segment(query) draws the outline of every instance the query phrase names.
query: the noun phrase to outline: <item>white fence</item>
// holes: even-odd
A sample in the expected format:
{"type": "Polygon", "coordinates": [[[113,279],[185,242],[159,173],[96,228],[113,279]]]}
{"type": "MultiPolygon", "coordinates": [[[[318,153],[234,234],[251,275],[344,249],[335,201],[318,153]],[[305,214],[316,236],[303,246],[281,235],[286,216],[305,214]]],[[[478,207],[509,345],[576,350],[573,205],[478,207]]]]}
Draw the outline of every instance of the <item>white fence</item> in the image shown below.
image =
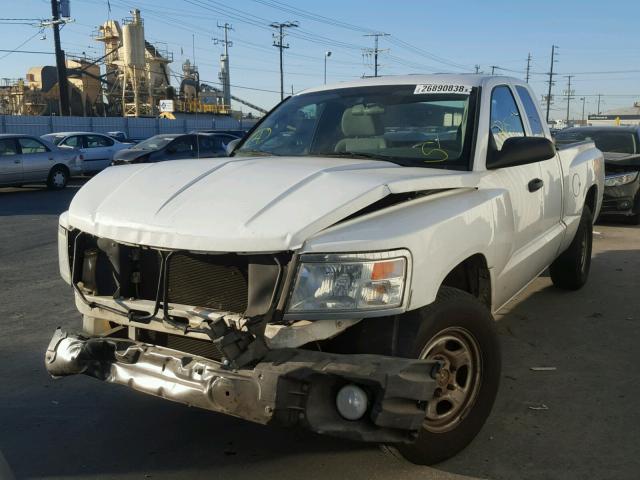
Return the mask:
{"type": "Polygon", "coordinates": [[[105,133],[111,131],[123,131],[132,139],[143,139],[157,134],[174,133],[185,133],[193,130],[212,129],[246,129],[254,124],[256,120],[237,120],[227,116],[184,117],[173,120],[153,118],[93,117],[31,116],[20,116],[0,115],[0,133],[12,133],[39,136],[49,133],[68,131],[89,131],[105,133]]]}

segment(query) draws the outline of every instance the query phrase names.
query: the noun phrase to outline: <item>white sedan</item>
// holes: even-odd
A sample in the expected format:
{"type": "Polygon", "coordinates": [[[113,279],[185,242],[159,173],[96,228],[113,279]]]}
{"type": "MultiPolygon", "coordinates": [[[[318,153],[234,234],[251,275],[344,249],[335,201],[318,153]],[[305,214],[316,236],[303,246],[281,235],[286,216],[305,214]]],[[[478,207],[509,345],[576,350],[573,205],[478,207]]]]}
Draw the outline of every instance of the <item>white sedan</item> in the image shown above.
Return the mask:
{"type": "Polygon", "coordinates": [[[79,161],[82,173],[92,173],[100,171],[108,167],[111,163],[113,159],[113,155],[120,150],[130,148],[130,144],[120,142],[107,135],[89,132],[60,132],[44,135],[40,137],[62,148],[72,148],[78,150],[80,154],[79,161]]]}

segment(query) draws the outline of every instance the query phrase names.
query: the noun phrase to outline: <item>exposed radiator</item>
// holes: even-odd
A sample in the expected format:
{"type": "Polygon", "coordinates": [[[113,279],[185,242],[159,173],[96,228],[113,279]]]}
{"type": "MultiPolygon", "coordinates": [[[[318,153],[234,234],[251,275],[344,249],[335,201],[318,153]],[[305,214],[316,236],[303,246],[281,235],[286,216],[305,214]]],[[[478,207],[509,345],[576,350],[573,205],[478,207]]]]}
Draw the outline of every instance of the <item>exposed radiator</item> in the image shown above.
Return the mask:
{"type": "Polygon", "coordinates": [[[205,307],[237,313],[244,313],[247,307],[248,295],[248,287],[246,265],[238,265],[237,256],[234,263],[229,261],[225,263],[225,258],[221,256],[201,255],[179,252],[170,257],[168,269],[168,298],[170,302],[175,303],[205,307]]]}

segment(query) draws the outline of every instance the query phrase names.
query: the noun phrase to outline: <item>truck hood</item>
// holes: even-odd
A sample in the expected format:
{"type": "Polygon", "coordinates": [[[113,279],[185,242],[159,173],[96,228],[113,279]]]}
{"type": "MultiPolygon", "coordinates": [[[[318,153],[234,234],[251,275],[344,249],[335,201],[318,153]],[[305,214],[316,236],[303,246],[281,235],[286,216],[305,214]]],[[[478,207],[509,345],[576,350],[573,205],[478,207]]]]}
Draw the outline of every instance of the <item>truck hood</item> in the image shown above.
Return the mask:
{"type": "Polygon", "coordinates": [[[220,252],[261,252],[299,249],[307,238],[391,194],[457,188],[465,189],[477,187],[480,173],[423,168],[411,168],[381,161],[311,157],[270,157],[234,158],[188,160],[110,167],[90,180],[75,196],[69,208],[68,219],[70,226],[95,235],[126,243],[197,251],[220,252]]]}

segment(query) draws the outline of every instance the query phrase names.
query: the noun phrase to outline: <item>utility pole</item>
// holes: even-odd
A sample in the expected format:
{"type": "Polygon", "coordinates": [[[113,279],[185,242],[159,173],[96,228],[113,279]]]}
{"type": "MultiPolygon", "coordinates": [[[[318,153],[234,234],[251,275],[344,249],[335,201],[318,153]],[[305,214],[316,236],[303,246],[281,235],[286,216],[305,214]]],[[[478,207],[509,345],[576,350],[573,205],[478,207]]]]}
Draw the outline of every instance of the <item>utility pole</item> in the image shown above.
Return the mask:
{"type": "Polygon", "coordinates": [[[526,73],[526,77],[525,79],[526,83],[529,83],[530,75],[530,67],[531,59],[531,55],[529,52],[527,59],[526,73]]]}
{"type": "Polygon", "coordinates": [[[378,60],[379,54],[386,50],[379,50],[379,38],[385,36],[391,36],[387,33],[379,32],[377,33],[367,34],[363,36],[374,37],[374,49],[367,49],[367,53],[372,53],[374,58],[374,77],[378,77],[378,71],[379,65],[378,60]]]}
{"type": "Polygon", "coordinates": [[[289,48],[289,44],[287,42],[286,46],[283,42],[285,34],[284,31],[287,28],[294,28],[299,26],[299,23],[294,21],[288,21],[279,23],[275,22],[270,24],[270,26],[278,31],[272,35],[274,41],[273,46],[279,49],[280,69],[280,84],[281,100],[285,99],[284,98],[284,84],[283,61],[283,50],[289,48]]]}
{"type": "Polygon", "coordinates": [[[582,102],[582,111],[581,124],[584,125],[585,123],[585,105],[586,97],[581,97],[580,99],[582,102]]]}
{"type": "Polygon", "coordinates": [[[68,85],[68,81],[66,68],[65,53],[61,47],[59,25],[64,22],[60,20],[59,4],[59,0],[51,0],[52,21],[51,23],[53,30],[56,63],[59,91],[59,107],[60,115],[65,116],[70,116],[70,111],[68,85]]]}
{"type": "Polygon", "coordinates": [[[548,94],[546,100],[547,104],[546,109],[546,121],[548,124],[549,120],[551,98],[551,94],[553,83],[553,71],[555,59],[555,51],[558,47],[556,45],[552,45],[551,60],[549,75],[548,86],[548,94]]]}
{"type": "Polygon", "coordinates": [[[597,114],[600,115],[601,113],[601,108],[600,110],[601,102],[601,98],[602,94],[598,94],[597,97],[598,97],[597,106],[597,114]]]}
{"type": "Polygon", "coordinates": [[[478,74],[480,69],[480,65],[478,64],[477,64],[474,66],[475,70],[475,74],[478,74]]]}
{"type": "Polygon", "coordinates": [[[566,123],[568,127],[570,116],[570,102],[573,97],[572,96],[571,83],[571,79],[575,76],[573,75],[567,75],[566,77],[568,81],[568,85],[566,93],[567,97],[567,102],[566,123]]]}
{"type": "Polygon", "coordinates": [[[224,30],[224,39],[214,39],[214,44],[218,44],[220,43],[224,45],[224,52],[220,57],[220,64],[219,79],[222,84],[224,105],[230,108],[231,104],[230,77],[229,54],[229,47],[233,46],[233,42],[228,40],[228,32],[234,28],[229,23],[219,24],[218,22],[217,27],[224,30]]]}
{"type": "Polygon", "coordinates": [[[496,71],[496,68],[501,68],[497,65],[490,65],[491,67],[491,75],[494,75],[496,71]]]}

